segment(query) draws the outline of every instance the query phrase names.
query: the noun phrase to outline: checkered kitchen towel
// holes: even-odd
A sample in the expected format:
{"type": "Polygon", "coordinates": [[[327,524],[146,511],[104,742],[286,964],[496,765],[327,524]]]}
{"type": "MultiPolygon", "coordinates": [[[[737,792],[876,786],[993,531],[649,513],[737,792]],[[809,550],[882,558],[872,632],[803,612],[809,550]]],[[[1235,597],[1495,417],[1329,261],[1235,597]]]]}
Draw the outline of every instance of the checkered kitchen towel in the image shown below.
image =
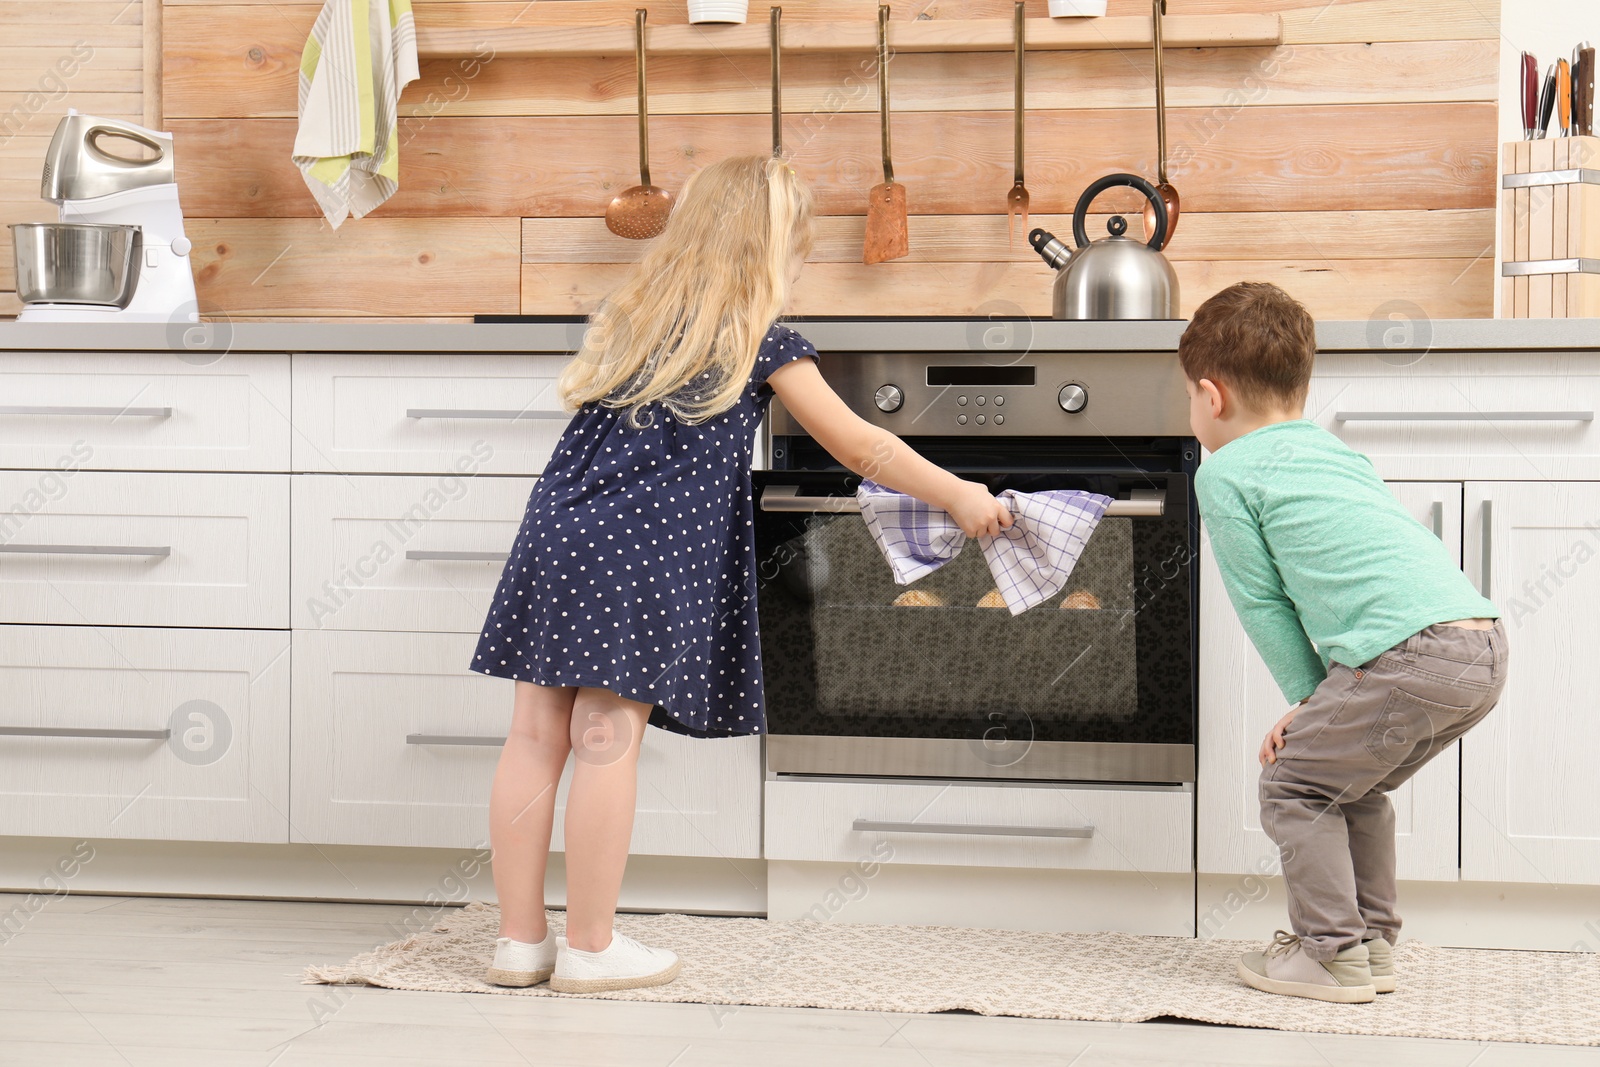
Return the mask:
{"type": "MultiPolygon", "coordinates": [[[[995,537],[980,539],[981,549],[1012,616],[1054,597],[1066,584],[1086,544],[1112,498],[1082,491],[1049,491],[1029,494],[1006,489],[997,495],[1013,515],[1013,525],[995,537]]],[[[900,585],[906,585],[932,572],[957,555],[967,539],[948,513],[864,479],[856,494],[868,527],[900,585]]]]}

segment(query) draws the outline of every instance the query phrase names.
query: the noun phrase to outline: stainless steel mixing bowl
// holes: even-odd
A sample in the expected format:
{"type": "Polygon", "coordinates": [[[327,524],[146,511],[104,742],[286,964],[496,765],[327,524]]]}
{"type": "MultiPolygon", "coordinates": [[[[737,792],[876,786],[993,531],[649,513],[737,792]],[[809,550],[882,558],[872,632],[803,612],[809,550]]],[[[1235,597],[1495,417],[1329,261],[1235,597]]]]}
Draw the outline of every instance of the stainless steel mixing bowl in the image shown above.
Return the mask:
{"type": "Polygon", "coordinates": [[[62,223],[9,224],[14,243],[17,295],[23,303],[89,304],[125,308],[131,301],[137,284],[142,253],[142,232],[140,226],[62,223]]]}

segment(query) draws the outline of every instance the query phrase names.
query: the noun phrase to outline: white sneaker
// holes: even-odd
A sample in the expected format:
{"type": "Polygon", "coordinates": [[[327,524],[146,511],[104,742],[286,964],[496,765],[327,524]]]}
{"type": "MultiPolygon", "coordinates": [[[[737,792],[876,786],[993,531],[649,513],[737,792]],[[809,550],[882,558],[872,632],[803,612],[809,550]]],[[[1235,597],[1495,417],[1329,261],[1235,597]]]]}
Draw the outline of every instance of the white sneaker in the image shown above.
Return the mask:
{"type": "Polygon", "coordinates": [[[547,980],[553,973],[557,955],[557,940],[548,930],[546,937],[537,944],[526,943],[503,937],[497,939],[494,961],[486,973],[486,980],[492,984],[514,987],[526,987],[547,980]]]}
{"type": "Polygon", "coordinates": [[[1370,968],[1368,946],[1359,943],[1347,947],[1328,961],[1315,961],[1305,955],[1299,937],[1280,930],[1265,952],[1243,954],[1236,965],[1237,974],[1245,984],[1265,992],[1347,1004],[1373,1002],[1376,993],[1370,968]]]}
{"type": "Polygon", "coordinates": [[[611,943],[600,952],[588,952],[570,948],[565,938],[559,938],[554,975],[549,982],[552,990],[565,993],[586,993],[632,989],[661,985],[671,982],[679,974],[681,963],[676,954],[668,950],[645,946],[622,934],[613,932],[611,943]]]}

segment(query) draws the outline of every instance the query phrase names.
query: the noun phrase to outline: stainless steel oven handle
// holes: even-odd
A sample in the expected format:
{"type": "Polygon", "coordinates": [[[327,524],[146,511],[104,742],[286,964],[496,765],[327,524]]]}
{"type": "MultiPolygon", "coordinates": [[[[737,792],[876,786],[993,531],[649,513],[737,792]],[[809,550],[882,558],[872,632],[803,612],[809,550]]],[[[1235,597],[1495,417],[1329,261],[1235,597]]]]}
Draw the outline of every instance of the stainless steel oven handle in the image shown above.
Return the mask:
{"type": "Polygon", "coordinates": [[[1095,828],[1091,826],[1066,827],[1044,826],[1024,826],[985,824],[951,824],[887,821],[858,818],[852,824],[852,831],[877,831],[882,832],[1061,838],[1089,839],[1093,837],[1095,828]]]}
{"type": "MultiPolygon", "coordinates": [[[[768,486],[763,491],[760,503],[761,510],[768,512],[814,513],[859,513],[862,509],[856,498],[843,496],[800,496],[797,486],[768,486]]],[[[1165,496],[1158,490],[1135,490],[1130,499],[1113,501],[1104,513],[1104,517],[1160,517],[1164,516],[1165,496]]]]}

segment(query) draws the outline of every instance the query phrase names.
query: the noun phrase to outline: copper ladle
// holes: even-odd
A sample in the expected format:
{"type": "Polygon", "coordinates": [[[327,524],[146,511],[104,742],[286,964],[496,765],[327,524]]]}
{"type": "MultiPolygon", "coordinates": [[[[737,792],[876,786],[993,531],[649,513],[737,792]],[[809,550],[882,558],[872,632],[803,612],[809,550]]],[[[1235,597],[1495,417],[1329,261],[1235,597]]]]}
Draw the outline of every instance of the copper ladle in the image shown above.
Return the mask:
{"type": "Polygon", "coordinates": [[[641,183],[618,194],[607,207],[605,218],[608,229],[622,238],[640,240],[653,238],[662,232],[672,209],[672,194],[650,183],[648,136],[648,119],[644,31],[647,9],[636,9],[636,56],[641,183]]]}
{"type": "MultiPolygon", "coordinates": [[[[1168,181],[1166,161],[1166,134],[1162,28],[1165,0],[1153,0],[1154,15],[1153,22],[1158,150],[1158,183],[1156,187],[1165,205],[1168,218],[1166,236],[1162,244],[1163,249],[1170,243],[1180,214],[1180,198],[1177,190],[1168,181]]],[[[1154,205],[1147,203],[1144,209],[1145,234],[1154,234],[1158,228],[1154,205]]]]}
{"type": "Polygon", "coordinates": [[[1017,220],[1020,215],[1022,232],[1028,232],[1029,196],[1023,177],[1025,100],[1025,3],[1017,2],[1014,7],[1015,27],[1014,173],[1014,185],[1007,195],[1008,215],[1008,245],[1013,247],[1017,220]]]}

